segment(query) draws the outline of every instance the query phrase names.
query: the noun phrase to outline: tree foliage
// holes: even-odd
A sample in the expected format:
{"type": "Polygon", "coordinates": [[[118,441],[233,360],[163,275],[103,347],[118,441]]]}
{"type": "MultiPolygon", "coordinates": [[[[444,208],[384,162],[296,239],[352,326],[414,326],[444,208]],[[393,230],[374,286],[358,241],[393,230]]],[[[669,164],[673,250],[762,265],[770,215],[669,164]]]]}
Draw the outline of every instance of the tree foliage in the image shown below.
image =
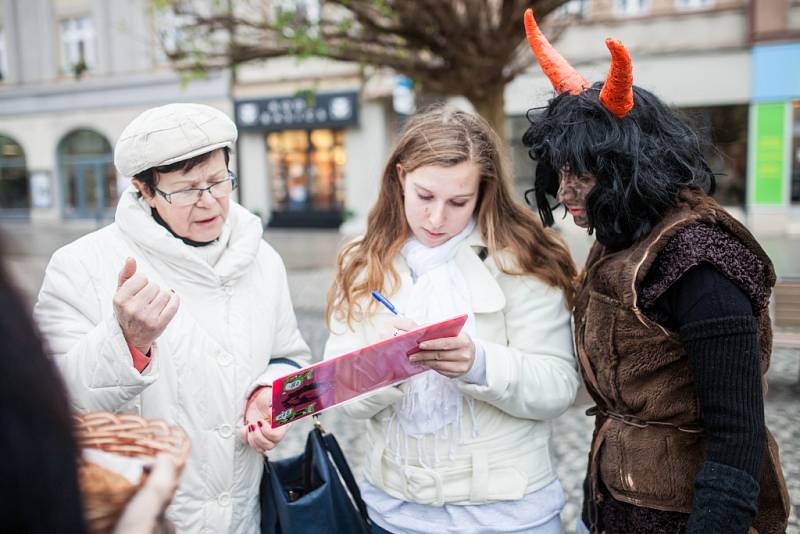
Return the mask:
{"type": "Polygon", "coordinates": [[[413,79],[418,87],[427,92],[444,95],[462,95],[503,134],[503,91],[506,85],[534,61],[524,44],[523,11],[531,6],[540,20],[567,0],[221,0],[152,0],[158,9],[170,9],[178,25],[177,38],[165,48],[178,70],[190,71],[228,67],[252,61],[284,56],[320,57],[390,68],[413,79]]]}

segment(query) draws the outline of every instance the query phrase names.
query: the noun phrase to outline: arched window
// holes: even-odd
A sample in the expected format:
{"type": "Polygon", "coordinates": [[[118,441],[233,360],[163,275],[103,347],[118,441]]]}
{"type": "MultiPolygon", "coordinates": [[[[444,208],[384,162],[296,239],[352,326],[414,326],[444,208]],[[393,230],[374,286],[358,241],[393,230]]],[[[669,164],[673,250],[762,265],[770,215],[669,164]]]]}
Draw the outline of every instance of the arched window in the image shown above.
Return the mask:
{"type": "Polygon", "coordinates": [[[110,143],[102,135],[90,130],[76,130],[66,135],[59,144],[58,151],[59,168],[62,187],[64,217],[89,218],[111,218],[118,199],[116,175],[110,143]]]}
{"type": "Polygon", "coordinates": [[[18,143],[8,136],[0,135],[0,209],[4,216],[13,215],[27,216],[30,206],[29,183],[29,176],[26,166],[24,151],[18,143]]]}

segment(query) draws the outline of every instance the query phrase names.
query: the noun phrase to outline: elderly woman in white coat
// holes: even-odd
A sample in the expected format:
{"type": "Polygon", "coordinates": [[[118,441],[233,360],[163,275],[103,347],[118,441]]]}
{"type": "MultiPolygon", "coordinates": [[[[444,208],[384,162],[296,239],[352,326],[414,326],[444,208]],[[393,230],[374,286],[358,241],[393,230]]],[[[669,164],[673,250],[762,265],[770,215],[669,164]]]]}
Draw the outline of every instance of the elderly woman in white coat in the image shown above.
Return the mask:
{"type": "Polygon", "coordinates": [[[289,295],[285,269],[280,256],[262,240],[261,221],[229,198],[237,179],[228,169],[229,151],[238,133],[228,116],[206,105],[172,104],[145,111],[125,128],[115,148],[115,162],[120,174],[134,178],[119,200],[114,223],[57,250],[49,263],[35,309],[35,318],[66,381],[74,409],[131,412],[182,426],[192,440],[192,452],[168,515],[180,532],[259,532],[259,488],[264,452],[277,445],[286,431],[270,429],[266,421],[269,412],[271,380],[307,363],[309,351],[298,330],[289,295]]]}
{"type": "Polygon", "coordinates": [[[572,404],[579,384],[571,337],[569,309],[575,268],[564,244],[511,196],[506,162],[499,152],[496,135],[480,117],[446,108],[435,108],[410,119],[384,169],[378,201],[370,213],[366,234],[346,247],[339,256],[338,271],[328,301],[331,334],[324,351],[327,358],[391,336],[394,331],[467,313],[468,321],[459,337],[425,341],[410,359],[432,370],[341,407],[350,417],[367,419],[365,476],[361,491],[378,533],[420,534],[434,532],[559,534],[564,495],[550,459],[550,423],[572,404]],[[381,291],[406,316],[400,320],[370,299],[371,290],[381,291]]]}

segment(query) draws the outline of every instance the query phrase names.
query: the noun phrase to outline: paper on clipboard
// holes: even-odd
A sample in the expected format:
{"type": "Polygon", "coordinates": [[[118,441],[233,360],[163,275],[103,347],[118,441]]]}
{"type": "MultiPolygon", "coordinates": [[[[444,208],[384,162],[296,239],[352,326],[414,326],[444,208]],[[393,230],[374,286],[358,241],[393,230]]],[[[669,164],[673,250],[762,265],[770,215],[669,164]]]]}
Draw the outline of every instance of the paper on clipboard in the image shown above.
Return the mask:
{"type": "Polygon", "coordinates": [[[467,315],[461,315],[446,320],[421,327],[339,356],[316,363],[274,380],[272,386],[272,400],[271,427],[275,428],[295,420],[314,414],[372,391],[394,384],[430,369],[426,366],[410,363],[408,356],[419,351],[418,344],[423,341],[447,337],[455,337],[459,334],[467,319],[467,315]]]}

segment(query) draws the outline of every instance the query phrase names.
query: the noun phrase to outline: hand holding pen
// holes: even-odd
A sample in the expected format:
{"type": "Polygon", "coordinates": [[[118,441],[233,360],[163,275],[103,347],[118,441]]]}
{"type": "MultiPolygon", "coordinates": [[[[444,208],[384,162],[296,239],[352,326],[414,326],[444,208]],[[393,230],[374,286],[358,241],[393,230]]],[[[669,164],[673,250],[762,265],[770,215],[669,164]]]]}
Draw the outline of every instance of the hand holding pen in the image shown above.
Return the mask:
{"type": "MultiPolygon", "coordinates": [[[[420,351],[408,357],[411,362],[425,365],[437,372],[449,378],[455,378],[463,375],[470,370],[476,357],[476,351],[475,344],[466,332],[462,332],[455,338],[446,338],[424,341],[419,344],[420,351]]],[[[392,303],[377,291],[371,291],[372,297],[383,305],[403,322],[399,326],[395,320],[394,325],[396,329],[393,335],[397,336],[400,330],[405,331],[416,326],[413,322],[403,317],[392,303]],[[409,322],[413,326],[409,328],[404,328],[409,322]]]]}
{"type": "Polygon", "coordinates": [[[394,328],[393,336],[397,336],[401,331],[404,332],[415,328],[417,325],[412,321],[403,316],[400,312],[391,302],[390,300],[377,291],[372,291],[371,295],[376,301],[380,303],[398,319],[389,321],[390,325],[394,328]]]}
{"type": "Polygon", "coordinates": [[[371,291],[371,296],[377,301],[383,305],[393,314],[397,316],[401,315],[394,305],[385,297],[380,293],[376,291],[371,291]]]}

